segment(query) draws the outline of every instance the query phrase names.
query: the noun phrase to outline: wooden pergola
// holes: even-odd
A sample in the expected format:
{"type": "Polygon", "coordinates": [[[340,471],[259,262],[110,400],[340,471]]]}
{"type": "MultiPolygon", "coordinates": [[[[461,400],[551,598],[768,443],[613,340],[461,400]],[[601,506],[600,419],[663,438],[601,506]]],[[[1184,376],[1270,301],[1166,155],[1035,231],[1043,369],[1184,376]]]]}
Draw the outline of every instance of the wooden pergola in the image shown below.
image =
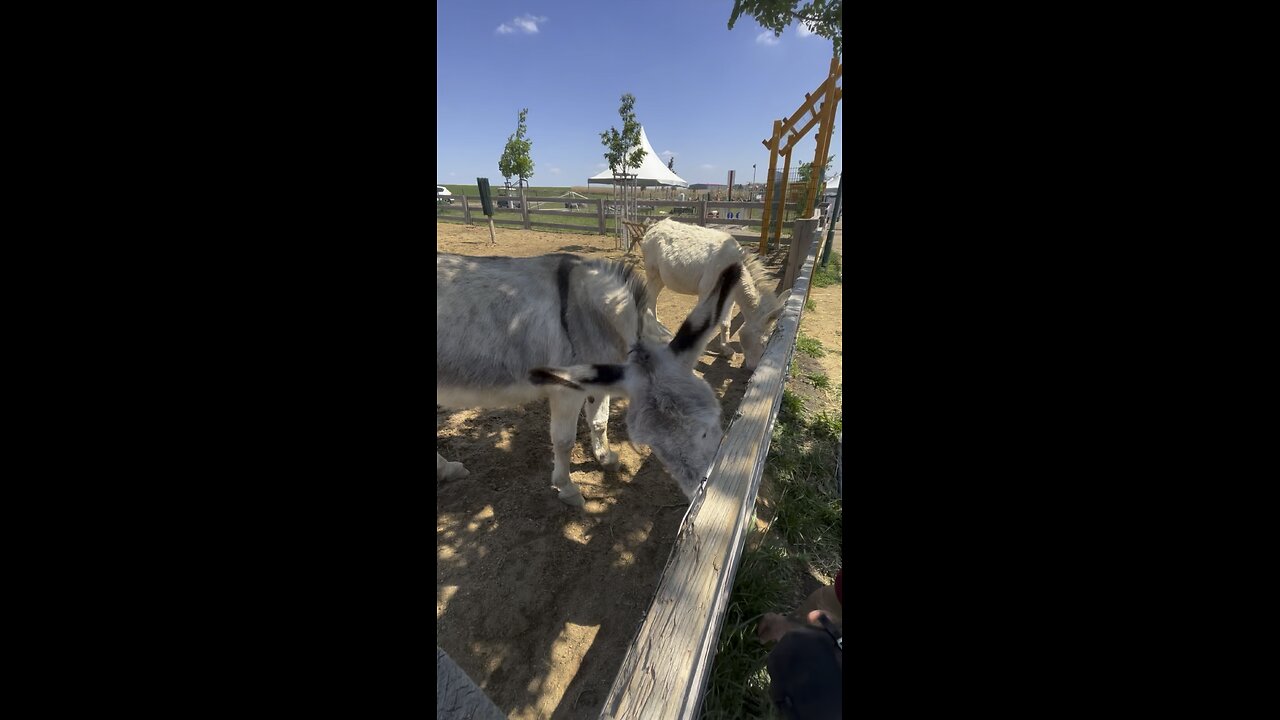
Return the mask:
{"type": "Polygon", "coordinates": [[[805,101],[789,119],[774,121],[772,137],[761,142],[770,150],[770,160],[764,196],[765,203],[759,250],[761,254],[767,253],[770,228],[774,228],[775,243],[781,238],[792,151],[798,142],[817,124],[817,145],[801,217],[808,217],[812,213],[821,178],[825,177],[825,165],[833,130],[835,110],[842,96],[842,88],[837,85],[842,76],[842,64],[833,56],[828,75],[813,93],[807,93],[805,101]],[[779,154],[785,159],[780,188],[776,188],[775,178],[779,154]],[[809,113],[809,120],[797,130],[797,124],[809,113]],[[770,216],[776,202],[778,210],[776,219],[770,216]],[[778,189],[777,201],[774,193],[778,189]]]}

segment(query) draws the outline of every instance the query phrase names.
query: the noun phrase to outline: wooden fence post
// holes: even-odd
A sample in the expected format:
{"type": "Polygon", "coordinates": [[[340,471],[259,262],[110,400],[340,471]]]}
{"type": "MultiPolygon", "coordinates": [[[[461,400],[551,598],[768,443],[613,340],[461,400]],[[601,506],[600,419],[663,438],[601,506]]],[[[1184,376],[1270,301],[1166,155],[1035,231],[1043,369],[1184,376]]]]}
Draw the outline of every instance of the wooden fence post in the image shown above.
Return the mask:
{"type": "Polygon", "coordinates": [[[699,225],[706,227],[706,219],[707,201],[702,199],[699,203],[699,225]]]}
{"type": "Polygon", "coordinates": [[[523,227],[526,231],[531,229],[530,219],[528,211],[528,204],[523,184],[522,184],[520,189],[521,205],[521,211],[523,222],[523,227]]]}
{"type": "Polygon", "coordinates": [[[468,225],[472,224],[471,214],[466,194],[461,196],[464,219],[464,223],[468,225]]]}
{"type": "Polygon", "coordinates": [[[781,293],[793,287],[801,266],[807,256],[811,242],[818,226],[819,218],[800,218],[794,221],[790,248],[784,278],[779,289],[781,293]]]}
{"type": "Polygon", "coordinates": [[[607,235],[605,216],[604,200],[601,197],[596,200],[599,227],[598,227],[600,235],[607,235]]]}

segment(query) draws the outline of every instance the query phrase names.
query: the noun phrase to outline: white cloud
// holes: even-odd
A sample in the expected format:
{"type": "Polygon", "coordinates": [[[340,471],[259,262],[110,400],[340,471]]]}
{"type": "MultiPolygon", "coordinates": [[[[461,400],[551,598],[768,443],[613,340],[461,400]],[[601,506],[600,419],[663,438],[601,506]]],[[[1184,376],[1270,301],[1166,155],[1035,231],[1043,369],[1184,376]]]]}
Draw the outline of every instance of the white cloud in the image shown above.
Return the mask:
{"type": "Polygon", "coordinates": [[[511,34],[517,31],[517,30],[526,34],[535,34],[539,33],[539,24],[547,22],[548,18],[529,14],[525,14],[510,21],[510,24],[504,23],[498,26],[496,32],[500,34],[511,34]]]}
{"type": "Polygon", "coordinates": [[[756,39],[756,43],[768,46],[773,46],[779,44],[780,40],[779,38],[775,36],[773,32],[766,30],[757,35],[756,39]]]}
{"type": "Polygon", "coordinates": [[[658,154],[662,156],[671,157],[675,157],[679,154],[669,150],[665,150],[658,154]]]}
{"type": "Polygon", "coordinates": [[[559,174],[561,173],[561,169],[557,167],[553,167],[548,171],[553,174],[559,174]]]}
{"type": "Polygon", "coordinates": [[[456,176],[457,173],[455,172],[451,172],[450,171],[449,176],[452,176],[450,177],[456,176]]]}
{"type": "Polygon", "coordinates": [[[596,164],[596,167],[599,168],[604,169],[608,167],[607,163],[601,162],[596,164]]]}
{"type": "Polygon", "coordinates": [[[799,23],[797,33],[801,38],[813,36],[815,35],[814,31],[804,22],[799,23]]]}
{"type": "Polygon", "coordinates": [[[699,166],[702,169],[707,170],[711,170],[716,168],[716,166],[711,164],[704,164],[699,166]]]}

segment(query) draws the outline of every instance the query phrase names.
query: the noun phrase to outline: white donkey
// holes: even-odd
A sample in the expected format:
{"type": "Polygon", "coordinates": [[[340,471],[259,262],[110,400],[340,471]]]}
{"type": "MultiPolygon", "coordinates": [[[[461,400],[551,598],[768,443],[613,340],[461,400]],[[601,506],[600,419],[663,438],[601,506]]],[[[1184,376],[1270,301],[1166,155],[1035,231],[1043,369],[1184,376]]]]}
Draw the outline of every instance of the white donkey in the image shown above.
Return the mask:
{"type": "MultiPolygon", "coordinates": [[[[690,499],[722,440],[720,404],[710,385],[691,371],[726,308],[728,297],[741,278],[738,264],[724,270],[710,295],[694,309],[669,344],[661,342],[661,332],[647,313],[644,280],[623,264],[568,255],[549,255],[525,258],[463,256],[437,253],[437,405],[459,409],[515,406],[546,397],[549,401],[554,462],[552,481],[564,503],[583,506],[581,491],[570,481],[569,470],[578,412],[581,408],[589,423],[593,454],[606,467],[617,465],[618,455],[608,447],[607,430],[610,394],[630,397],[626,418],[630,439],[648,446],[690,499]]],[[[447,461],[437,453],[437,479],[461,477],[468,473],[460,463],[447,461]]]]}
{"type": "MultiPolygon", "coordinates": [[[[750,371],[759,362],[769,335],[783,308],[783,301],[774,294],[764,268],[757,255],[745,252],[735,238],[727,232],[666,219],[649,228],[640,240],[647,277],[649,308],[656,314],[657,296],[665,286],[680,294],[697,295],[702,302],[711,295],[719,277],[725,268],[736,264],[742,266],[742,280],[733,288],[732,299],[744,312],[744,324],[739,333],[744,352],[744,367],[750,371]]],[[[731,308],[723,315],[715,349],[722,355],[732,356],[729,342],[732,313],[731,308]]]]}

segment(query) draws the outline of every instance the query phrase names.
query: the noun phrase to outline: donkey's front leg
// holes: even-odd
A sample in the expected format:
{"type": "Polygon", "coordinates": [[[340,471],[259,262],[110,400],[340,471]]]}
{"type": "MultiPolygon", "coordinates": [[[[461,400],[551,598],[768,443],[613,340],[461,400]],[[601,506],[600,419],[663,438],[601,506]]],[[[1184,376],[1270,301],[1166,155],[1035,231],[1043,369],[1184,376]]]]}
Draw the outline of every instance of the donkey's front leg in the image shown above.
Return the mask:
{"type": "Polygon", "coordinates": [[[447,461],[437,452],[437,481],[446,481],[468,477],[469,473],[461,462],[451,462],[447,461]]]}
{"type": "Polygon", "coordinates": [[[718,340],[718,349],[720,354],[731,358],[734,352],[729,343],[732,332],[731,326],[732,320],[732,314],[735,304],[731,299],[724,311],[724,318],[721,324],[721,330],[718,340]]]}
{"type": "Polygon", "coordinates": [[[584,396],[579,392],[560,389],[563,391],[551,392],[549,398],[551,421],[550,431],[554,454],[554,464],[552,480],[559,492],[559,499],[567,504],[579,507],[585,506],[585,501],[579,489],[570,481],[571,452],[576,439],[577,421],[578,412],[583,406],[584,396]]]}
{"type": "Polygon", "coordinates": [[[588,395],[583,412],[590,429],[593,454],[600,464],[608,469],[616,468],[618,463],[618,454],[609,449],[607,426],[609,415],[609,395],[600,396],[588,395]]]}

